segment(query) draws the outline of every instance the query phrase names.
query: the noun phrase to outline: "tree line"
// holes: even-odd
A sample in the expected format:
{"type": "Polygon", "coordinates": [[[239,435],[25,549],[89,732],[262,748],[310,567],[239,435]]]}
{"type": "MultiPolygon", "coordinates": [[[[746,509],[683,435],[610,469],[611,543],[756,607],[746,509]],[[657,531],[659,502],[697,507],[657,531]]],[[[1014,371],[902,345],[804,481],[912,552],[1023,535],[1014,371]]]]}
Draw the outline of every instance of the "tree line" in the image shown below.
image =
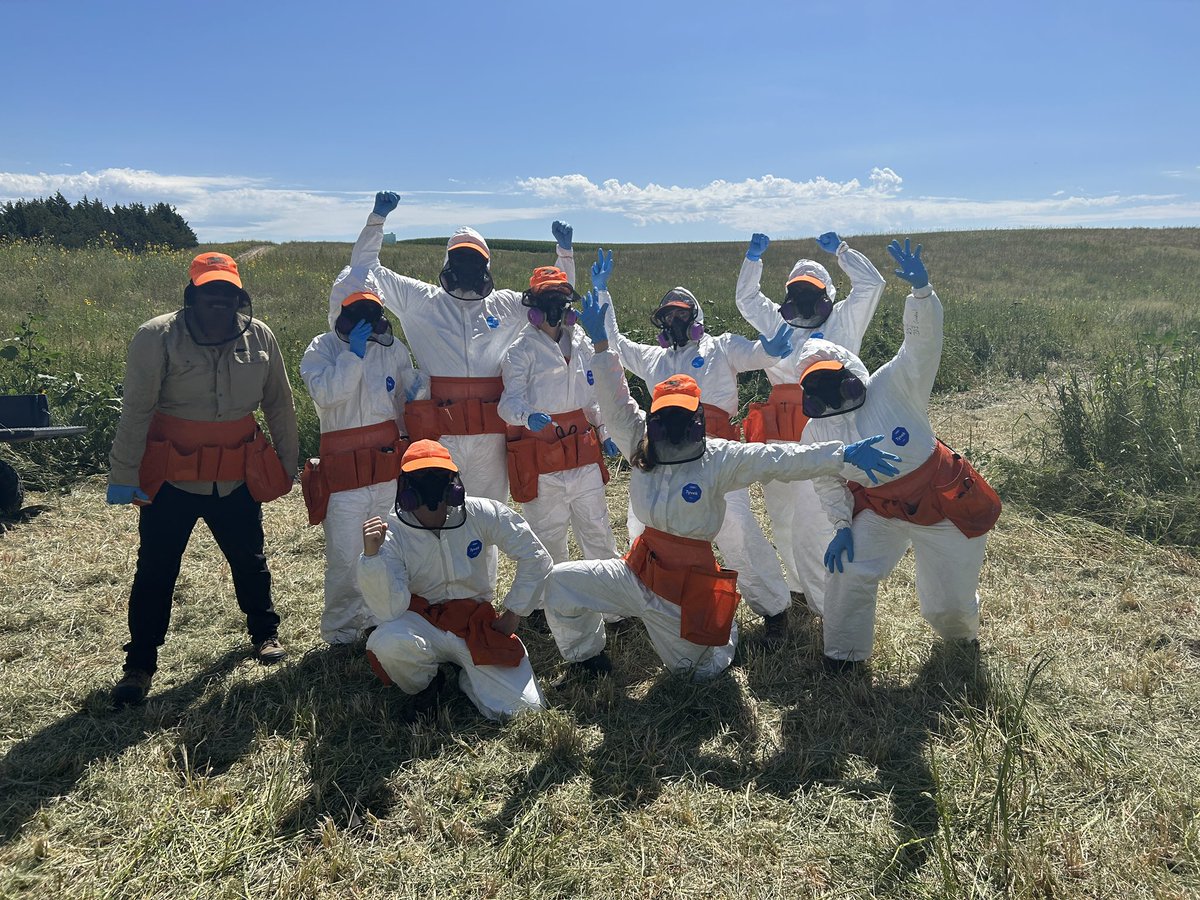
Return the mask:
{"type": "Polygon", "coordinates": [[[43,240],[73,249],[102,243],[133,252],[141,252],[151,247],[182,249],[195,247],[198,243],[195,233],[173,206],[160,202],[148,207],[140,203],[107,207],[101,200],[84,197],[73,206],[59,191],[52,198],[10,201],[0,206],[0,240],[43,240]]]}

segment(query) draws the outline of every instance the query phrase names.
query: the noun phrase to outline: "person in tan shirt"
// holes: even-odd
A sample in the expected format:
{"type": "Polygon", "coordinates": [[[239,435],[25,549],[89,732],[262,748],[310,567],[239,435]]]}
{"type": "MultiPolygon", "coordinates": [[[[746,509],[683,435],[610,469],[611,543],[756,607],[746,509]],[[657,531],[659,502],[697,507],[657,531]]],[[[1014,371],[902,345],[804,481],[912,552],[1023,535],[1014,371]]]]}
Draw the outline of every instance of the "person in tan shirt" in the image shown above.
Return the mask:
{"type": "Polygon", "coordinates": [[[273,608],[262,524],[262,504],[288,492],[297,471],[298,433],[292,393],[277,340],[266,324],[254,318],[234,260],[225,254],[203,253],[192,261],[182,309],[150,320],[141,326],[129,346],[121,415],[110,456],[108,503],[140,505],[138,559],[129,601],[130,642],[126,646],[125,675],[112,691],[117,706],[140,702],[147,694],[168,627],[172,597],[183,554],[196,521],[203,518],[229,563],[239,606],[245,614],[256,656],[266,664],[287,656],[278,638],[279,617],[273,608]],[[252,415],[261,406],[275,447],[268,443],[252,415]]]}

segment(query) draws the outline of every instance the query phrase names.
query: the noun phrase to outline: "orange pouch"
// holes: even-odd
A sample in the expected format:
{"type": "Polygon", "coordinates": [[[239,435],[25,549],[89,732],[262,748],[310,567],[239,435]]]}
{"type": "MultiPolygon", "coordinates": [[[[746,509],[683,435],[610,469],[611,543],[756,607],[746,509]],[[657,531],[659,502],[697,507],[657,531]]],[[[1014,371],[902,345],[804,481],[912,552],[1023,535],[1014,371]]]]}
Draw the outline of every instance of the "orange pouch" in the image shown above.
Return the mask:
{"type": "Polygon", "coordinates": [[[245,484],[252,498],[261,503],[269,502],[284,496],[291,490],[292,481],[274,449],[262,433],[258,432],[247,449],[245,484]]]}

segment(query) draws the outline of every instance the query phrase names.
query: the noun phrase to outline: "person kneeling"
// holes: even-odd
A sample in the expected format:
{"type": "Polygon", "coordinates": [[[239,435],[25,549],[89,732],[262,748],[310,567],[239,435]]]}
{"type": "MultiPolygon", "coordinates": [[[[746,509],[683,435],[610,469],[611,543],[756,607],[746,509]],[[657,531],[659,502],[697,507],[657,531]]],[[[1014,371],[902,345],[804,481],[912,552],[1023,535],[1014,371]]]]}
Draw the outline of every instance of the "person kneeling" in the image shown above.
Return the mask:
{"type": "Polygon", "coordinates": [[[444,446],[434,440],[414,442],[403,455],[394,514],[366,521],[363,526],[363,553],[356,566],[359,589],[380,624],[370,635],[366,649],[374,672],[386,683],[393,683],[409,694],[435,693],[439,682],[439,663],[452,663],[460,668],[459,686],[486,718],[497,720],[546,706],[523,644],[514,632],[552,565],[549,554],[520,516],[494,500],[465,496],[458,468],[444,446]],[[516,562],[516,573],[501,616],[492,607],[496,584],[489,572],[487,550],[494,546],[516,562]]]}

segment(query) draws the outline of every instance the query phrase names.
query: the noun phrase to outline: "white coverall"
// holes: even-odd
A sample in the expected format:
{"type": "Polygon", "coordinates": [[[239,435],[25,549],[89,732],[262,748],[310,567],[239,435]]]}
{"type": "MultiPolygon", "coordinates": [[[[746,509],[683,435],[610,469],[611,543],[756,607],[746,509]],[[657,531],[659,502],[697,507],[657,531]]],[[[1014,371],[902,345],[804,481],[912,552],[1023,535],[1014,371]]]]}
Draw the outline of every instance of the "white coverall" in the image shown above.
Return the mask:
{"type": "MultiPolygon", "coordinates": [[[[691,462],[656,466],[651,472],[631,469],[630,495],[633,511],[646,525],[677,536],[712,542],[726,519],[727,494],[748,488],[751,483],[772,479],[807,479],[841,472],[844,446],[840,441],[817,445],[784,444],[758,445],[708,438],[703,456],[691,462]]],[[[561,655],[570,662],[587,660],[604,650],[606,635],[603,618],[606,613],[641,619],[662,662],[673,672],[690,672],[697,681],[715,677],[730,664],[738,641],[735,622],[728,643],[721,647],[700,646],[680,637],[680,608],[647,589],[622,559],[567,562],[555,566],[546,580],[541,601],[561,655]]],[[[630,457],[645,433],[645,416],[629,393],[620,357],[611,350],[594,355],[593,364],[598,399],[608,428],[622,453],[630,457]]]]}
{"type": "Polygon", "coordinates": [[[460,667],[459,686],[485,717],[495,720],[508,718],[522,711],[545,708],[545,701],[527,656],[515,667],[474,664],[465,640],[432,625],[426,618],[408,610],[412,593],[434,604],[445,600],[471,598],[492,602],[495,597],[495,581],[489,574],[484,548],[495,547],[516,562],[516,573],[504,604],[510,609],[529,609],[553,561],[521,516],[491,499],[467,497],[465,503],[466,521],[461,527],[429,531],[404,524],[393,512],[387,519],[385,541],[376,556],[359,555],[357,575],[362,595],[381,624],[369,637],[366,648],[373,653],[396,685],[409,694],[420,693],[436,676],[439,664],[447,661],[460,667]]]}
{"type": "MultiPolygon", "coordinates": [[[[766,368],[775,361],[758,342],[733,333],[714,336],[707,333],[679,348],[635,343],[624,337],[610,318],[615,344],[624,367],[643,380],[650,388],[675,374],[688,374],[698,383],[704,403],[718,407],[733,417],[739,411],[737,373],[766,368]]],[[[714,541],[727,567],[737,571],[739,590],[748,605],[765,618],[786,611],[790,604],[790,596],[774,549],[767,540],[751,508],[748,488],[743,487],[726,496],[725,517],[714,541]]],[[[631,501],[628,522],[630,542],[643,530],[631,501]]],[[[601,292],[600,302],[609,304],[610,311],[615,309],[607,292],[601,292]]],[[[703,323],[703,309],[696,300],[697,322],[703,323]]],[[[780,327],[777,322],[763,334],[774,335],[780,327]]]]}
{"type": "MultiPolygon", "coordinates": [[[[502,363],[504,390],[497,411],[509,425],[527,425],[528,416],[538,411],[550,416],[581,409],[590,423],[597,428],[600,442],[608,438],[595,397],[591,364],[594,353],[591,342],[580,326],[564,327],[559,343],[535,325],[527,325],[506,353],[502,363]]],[[[572,525],[584,559],[615,558],[617,551],[610,523],[602,476],[597,466],[591,463],[575,469],[538,475],[538,497],[522,504],[523,514],[556,563],[568,561],[567,527],[572,525]]]]}
{"type": "MultiPolygon", "coordinates": [[[[844,572],[827,574],[823,625],[826,656],[842,660],[866,660],[873,646],[877,588],[910,546],[914,548],[917,590],[922,616],[943,639],[975,639],[979,625],[978,582],[988,535],[968,538],[948,519],[927,527],[880,516],[868,509],[853,517],[853,500],[844,480],[863,482],[861,473],[847,466],[839,478],[814,479],[814,485],[834,530],[851,526],[854,543],[854,562],[843,559],[844,572]]],[[[869,377],[857,356],[824,340],[810,341],[797,365],[802,369],[814,362],[828,358],[841,362],[867,385],[865,405],[847,414],[809,420],[804,439],[855,441],[878,433],[885,436],[876,448],[901,456],[896,477],[878,476],[883,484],[918,469],[935,450],[936,440],[928,415],[928,403],[940,361],[943,333],[943,309],[931,286],[914,290],[904,302],[904,340],[896,356],[869,377]]]]}
{"type": "MultiPolygon", "coordinates": [[[[343,299],[353,292],[368,290],[380,295],[380,289],[369,274],[360,271],[337,278],[330,293],[329,331],[313,339],[303,356],[300,372],[317,410],[322,433],[367,426],[395,419],[401,434],[405,433],[403,414],[407,390],[414,390],[414,397],[425,391],[422,378],[413,368],[408,349],[398,336],[389,347],[368,340],[366,355],[361,360],[333,330],[343,299]]],[[[331,494],[323,525],[326,546],[325,603],[321,621],[321,637],[330,644],[354,642],[365,628],[378,624],[364,604],[355,579],[355,563],[362,547],[361,524],[374,516],[386,517],[393,508],[396,492],[395,481],[331,494]]]]}
{"type": "MultiPolygon", "coordinates": [[[[429,376],[464,378],[492,378],[501,376],[501,362],[505,352],[529,320],[519,291],[497,289],[480,301],[457,300],[440,286],[398,274],[379,263],[385,217],[371,213],[353,249],[351,267],[369,267],[383,289],[382,300],[398,317],[406,339],[422,372],[429,376]]],[[[504,434],[446,435],[439,438],[460,469],[467,494],[507,502],[508,489],[504,434]]],[[[556,265],[567,273],[569,283],[574,284],[575,268],[572,251],[558,247],[556,265]]],[[[467,227],[458,231],[472,234],[486,248],[483,238],[467,227]]]]}
{"type": "MultiPolygon", "coordinates": [[[[804,593],[809,607],[818,614],[822,614],[826,571],[823,565],[824,552],[833,536],[811,481],[764,484],[764,497],[776,547],[782,560],[789,589],[804,593]]],[[[796,367],[796,361],[809,337],[824,338],[858,355],[864,334],[874,314],[885,287],[885,280],[868,258],[842,241],[836,251],[838,264],[851,280],[851,291],[843,301],[835,304],[826,322],[814,329],[797,328],[793,330],[793,352],[765,370],[771,385],[798,383],[801,374],[796,367]]],[[[736,305],[746,321],[761,332],[771,335],[782,320],[779,306],[761,292],[762,260],[743,259],[736,290],[736,305]]],[[[831,287],[831,300],[837,295],[826,269],[814,260],[800,259],[793,268],[788,280],[802,274],[812,274],[831,287]]]]}

